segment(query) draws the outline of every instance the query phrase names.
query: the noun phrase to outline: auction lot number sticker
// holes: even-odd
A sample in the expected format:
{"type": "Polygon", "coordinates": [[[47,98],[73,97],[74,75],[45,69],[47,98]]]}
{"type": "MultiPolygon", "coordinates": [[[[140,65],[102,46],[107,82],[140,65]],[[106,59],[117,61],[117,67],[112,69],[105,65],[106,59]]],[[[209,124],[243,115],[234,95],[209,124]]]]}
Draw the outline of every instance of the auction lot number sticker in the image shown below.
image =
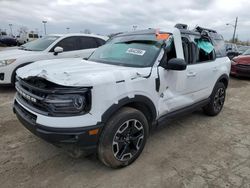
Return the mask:
{"type": "Polygon", "coordinates": [[[135,55],[143,56],[144,55],[146,51],[144,50],[132,48],[127,48],[129,49],[125,52],[127,53],[135,55]]]}

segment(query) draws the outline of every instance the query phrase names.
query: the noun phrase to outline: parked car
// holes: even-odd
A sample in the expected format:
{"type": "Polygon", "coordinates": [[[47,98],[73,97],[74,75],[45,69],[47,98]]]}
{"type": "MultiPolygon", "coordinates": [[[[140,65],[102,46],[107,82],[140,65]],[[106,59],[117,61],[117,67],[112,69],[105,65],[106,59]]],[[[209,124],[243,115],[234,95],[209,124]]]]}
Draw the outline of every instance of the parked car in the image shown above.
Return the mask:
{"type": "Polygon", "coordinates": [[[40,60],[52,59],[65,58],[85,58],[89,56],[96,48],[104,44],[107,39],[107,37],[97,35],[87,34],[69,34],[65,35],[49,35],[31,42],[27,43],[23,45],[18,49],[9,50],[0,52],[0,85],[7,84],[13,84],[14,86],[15,80],[15,73],[17,69],[26,65],[34,62],[40,60]]]}
{"type": "Polygon", "coordinates": [[[249,49],[250,49],[250,46],[242,46],[238,48],[239,54],[242,54],[249,49]]]}
{"type": "Polygon", "coordinates": [[[226,47],[227,57],[228,55],[229,59],[232,59],[237,56],[241,54],[240,53],[236,44],[230,43],[226,43],[226,47]]]}
{"type": "Polygon", "coordinates": [[[65,146],[77,146],[84,150],[97,152],[100,160],[109,167],[118,168],[131,164],[141,153],[147,140],[150,131],[168,120],[194,110],[202,108],[207,115],[214,116],[220,113],[223,107],[228,83],[230,68],[230,61],[226,55],[223,37],[215,31],[199,27],[195,31],[187,30],[187,26],[178,24],[173,30],[168,32],[151,29],[120,34],[115,36],[92,54],[88,60],[78,59],[63,59],[40,61],[17,70],[17,81],[16,85],[17,93],[14,104],[14,111],[22,124],[36,135],[56,145],[65,146]]]}
{"type": "Polygon", "coordinates": [[[233,76],[237,76],[250,77],[250,49],[249,49],[246,51],[241,55],[232,59],[231,64],[231,70],[230,74],[233,76]]]}
{"type": "Polygon", "coordinates": [[[17,44],[17,43],[16,39],[10,36],[2,35],[4,36],[0,36],[0,46],[16,46],[17,44]]]}
{"type": "Polygon", "coordinates": [[[25,44],[25,43],[33,41],[39,38],[38,34],[36,33],[31,32],[29,33],[24,33],[20,35],[17,36],[17,41],[19,45],[25,44]]]}

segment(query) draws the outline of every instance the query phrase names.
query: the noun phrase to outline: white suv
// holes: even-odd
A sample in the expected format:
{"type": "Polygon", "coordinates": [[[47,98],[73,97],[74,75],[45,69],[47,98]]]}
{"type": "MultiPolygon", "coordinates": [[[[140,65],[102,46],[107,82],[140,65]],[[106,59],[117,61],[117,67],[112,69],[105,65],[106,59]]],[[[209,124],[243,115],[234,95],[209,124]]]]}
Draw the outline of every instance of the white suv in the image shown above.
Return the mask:
{"type": "Polygon", "coordinates": [[[93,53],[88,60],[74,59],[68,59],[41,61],[17,70],[18,80],[16,84],[17,93],[14,104],[14,112],[25,127],[38,136],[56,145],[68,146],[73,145],[85,150],[97,151],[99,158],[105,165],[115,168],[123,167],[129,165],[139,156],[143,149],[150,131],[167,120],[187,112],[191,112],[202,107],[205,113],[212,116],[216,115],[222,110],[229,78],[230,62],[225,53],[223,37],[214,31],[198,27],[194,31],[187,30],[185,25],[179,25],[170,32],[160,32],[152,29],[117,35],[93,53]]]}
{"type": "Polygon", "coordinates": [[[88,34],[68,34],[64,35],[48,35],[44,37],[31,42],[27,43],[23,45],[18,49],[7,50],[0,52],[0,85],[10,84],[14,84],[15,80],[16,70],[21,67],[39,60],[55,59],[62,58],[76,58],[74,57],[86,58],[98,47],[104,44],[108,38],[103,36],[88,34]]]}

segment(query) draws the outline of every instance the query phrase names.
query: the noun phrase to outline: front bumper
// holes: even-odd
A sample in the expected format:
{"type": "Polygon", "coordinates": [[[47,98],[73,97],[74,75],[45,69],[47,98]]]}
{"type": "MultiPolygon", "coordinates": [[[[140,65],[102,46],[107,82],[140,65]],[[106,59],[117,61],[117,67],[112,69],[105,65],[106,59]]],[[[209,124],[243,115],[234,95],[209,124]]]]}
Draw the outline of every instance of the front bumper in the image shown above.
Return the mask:
{"type": "Polygon", "coordinates": [[[3,66],[5,67],[0,67],[0,85],[6,85],[11,84],[11,78],[12,72],[11,70],[13,69],[8,66],[3,66]]]}
{"type": "Polygon", "coordinates": [[[246,65],[236,64],[237,65],[233,65],[231,66],[231,70],[230,74],[234,76],[250,77],[250,65],[246,65]]]}
{"type": "Polygon", "coordinates": [[[37,136],[47,141],[48,142],[58,146],[63,146],[61,147],[72,145],[77,146],[84,150],[95,150],[97,146],[100,134],[103,127],[103,124],[97,124],[97,125],[80,128],[54,128],[41,125],[36,123],[36,116],[25,109],[16,101],[15,101],[13,106],[13,110],[20,122],[31,132],[37,136]],[[98,133],[94,134],[90,134],[90,130],[95,130],[98,129],[98,133]]]}

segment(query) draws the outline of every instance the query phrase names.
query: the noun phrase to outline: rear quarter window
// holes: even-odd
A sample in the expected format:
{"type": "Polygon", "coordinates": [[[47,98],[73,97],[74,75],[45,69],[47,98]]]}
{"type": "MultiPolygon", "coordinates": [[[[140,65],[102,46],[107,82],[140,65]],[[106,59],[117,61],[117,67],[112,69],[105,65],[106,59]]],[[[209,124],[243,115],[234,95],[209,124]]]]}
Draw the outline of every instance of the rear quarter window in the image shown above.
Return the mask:
{"type": "Polygon", "coordinates": [[[224,40],[216,40],[216,38],[213,42],[213,43],[215,50],[216,57],[225,57],[226,55],[226,49],[225,45],[224,40]]]}
{"type": "Polygon", "coordinates": [[[222,57],[226,57],[226,45],[223,38],[220,34],[214,33],[210,33],[210,35],[214,48],[216,57],[218,58],[222,57]]]}
{"type": "Polygon", "coordinates": [[[96,42],[98,46],[98,47],[103,45],[107,42],[104,40],[99,38],[95,38],[96,42]]]}
{"type": "Polygon", "coordinates": [[[97,48],[98,46],[96,41],[95,38],[91,37],[79,37],[80,47],[80,49],[86,49],[97,48]]]}

